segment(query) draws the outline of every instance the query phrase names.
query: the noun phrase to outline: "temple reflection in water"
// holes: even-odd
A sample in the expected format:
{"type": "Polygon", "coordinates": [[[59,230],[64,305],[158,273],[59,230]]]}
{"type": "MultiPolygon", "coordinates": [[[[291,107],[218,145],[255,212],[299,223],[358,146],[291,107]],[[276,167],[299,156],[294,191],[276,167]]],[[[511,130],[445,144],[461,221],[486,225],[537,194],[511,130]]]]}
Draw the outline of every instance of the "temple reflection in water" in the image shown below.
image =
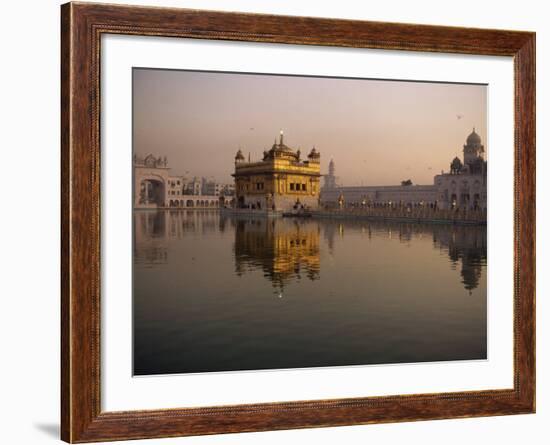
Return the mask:
{"type": "Polygon", "coordinates": [[[134,262],[133,266],[134,330],[134,374],[139,375],[419,362],[487,359],[487,280],[486,227],[384,222],[348,219],[280,218],[222,215],[217,210],[134,211],[134,262]]]}
{"type": "Polygon", "coordinates": [[[191,210],[187,211],[146,211],[134,213],[134,263],[152,266],[170,261],[167,245],[174,240],[181,240],[194,234],[221,233],[228,231],[234,233],[233,253],[235,274],[246,277],[246,273],[260,269],[275,289],[282,289],[290,282],[304,279],[319,280],[322,271],[320,242],[325,241],[328,255],[333,255],[338,245],[338,241],[343,239],[347,231],[359,231],[369,239],[376,237],[410,246],[416,240],[431,238],[435,249],[448,256],[450,268],[460,271],[461,282],[466,290],[471,291],[477,287],[487,264],[487,244],[486,227],[348,220],[317,220],[290,218],[258,218],[242,216],[224,216],[212,211],[191,210]]]}
{"type": "Polygon", "coordinates": [[[236,268],[236,274],[241,275],[252,269],[262,269],[265,277],[271,281],[274,287],[282,289],[289,281],[307,278],[313,280],[319,279],[320,269],[320,226],[315,223],[308,223],[298,219],[276,218],[244,218],[235,220],[235,244],[234,248],[236,268]]]}

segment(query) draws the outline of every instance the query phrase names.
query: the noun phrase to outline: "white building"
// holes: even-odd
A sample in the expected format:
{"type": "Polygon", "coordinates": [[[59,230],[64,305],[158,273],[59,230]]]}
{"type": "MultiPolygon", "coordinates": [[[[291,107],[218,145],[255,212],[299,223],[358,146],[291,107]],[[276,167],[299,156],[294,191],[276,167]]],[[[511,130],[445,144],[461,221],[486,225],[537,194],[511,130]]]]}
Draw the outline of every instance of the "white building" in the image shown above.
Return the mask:
{"type": "Polygon", "coordinates": [[[437,190],[437,200],[441,203],[443,207],[448,208],[487,209],[487,162],[484,158],[485,151],[484,147],[481,143],[481,138],[474,130],[468,137],[466,143],[463,147],[463,162],[456,156],[451,163],[449,173],[438,175],[434,178],[434,185],[437,190]]]}
{"type": "Polygon", "coordinates": [[[184,177],[170,175],[170,169],[167,164],[166,157],[156,157],[150,154],[143,158],[136,155],[134,157],[134,209],[176,208],[216,208],[222,205],[229,205],[230,197],[224,197],[222,201],[218,195],[207,195],[201,193],[201,182],[195,179],[189,184],[184,177]],[[193,193],[189,193],[190,188],[193,193]]]}
{"type": "Polygon", "coordinates": [[[156,157],[150,154],[144,158],[134,155],[133,161],[134,183],[134,208],[154,208],[165,205],[167,194],[169,173],[170,169],[167,166],[167,158],[156,157]]]}
{"type": "Polygon", "coordinates": [[[346,205],[387,204],[404,205],[428,205],[442,209],[462,208],[467,209],[487,209],[487,162],[484,158],[485,150],[480,137],[474,130],[467,138],[466,143],[463,147],[463,162],[457,157],[451,162],[449,172],[436,175],[432,185],[361,186],[354,187],[336,186],[335,167],[333,161],[329,166],[329,172],[325,177],[325,184],[321,192],[321,204],[330,207],[336,207],[341,201],[346,205]]]}
{"type": "Polygon", "coordinates": [[[185,194],[192,195],[200,195],[202,192],[202,181],[195,177],[192,181],[188,182],[185,187],[185,194]]]}
{"type": "Polygon", "coordinates": [[[234,196],[235,191],[235,187],[234,183],[228,184],[220,183],[213,181],[207,181],[203,180],[202,190],[202,194],[208,195],[212,195],[221,196],[219,195],[228,196],[234,196]]]}
{"type": "Polygon", "coordinates": [[[168,188],[167,192],[168,198],[172,198],[182,196],[184,195],[186,179],[184,177],[170,176],[167,181],[167,188],[168,188]]]}

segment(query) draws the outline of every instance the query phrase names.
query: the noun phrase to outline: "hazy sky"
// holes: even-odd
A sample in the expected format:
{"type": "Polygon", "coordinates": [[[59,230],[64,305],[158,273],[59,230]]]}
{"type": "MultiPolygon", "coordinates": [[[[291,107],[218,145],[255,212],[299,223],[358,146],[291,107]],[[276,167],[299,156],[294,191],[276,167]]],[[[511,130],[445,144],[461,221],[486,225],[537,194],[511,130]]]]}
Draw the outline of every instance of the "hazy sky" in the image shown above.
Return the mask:
{"type": "Polygon", "coordinates": [[[346,185],[392,185],[409,178],[416,184],[432,184],[434,175],[447,170],[454,156],[462,157],[463,144],[474,126],[486,146],[486,86],[350,79],[193,72],[162,70],[134,69],[134,149],[139,155],[153,154],[167,157],[173,174],[213,178],[222,182],[231,182],[235,153],[240,147],[247,158],[250,152],[251,160],[261,160],[263,149],[269,149],[282,128],[286,144],[306,155],[314,145],[321,154],[321,172],[326,173],[330,159],[334,159],[339,183],[346,185]]]}

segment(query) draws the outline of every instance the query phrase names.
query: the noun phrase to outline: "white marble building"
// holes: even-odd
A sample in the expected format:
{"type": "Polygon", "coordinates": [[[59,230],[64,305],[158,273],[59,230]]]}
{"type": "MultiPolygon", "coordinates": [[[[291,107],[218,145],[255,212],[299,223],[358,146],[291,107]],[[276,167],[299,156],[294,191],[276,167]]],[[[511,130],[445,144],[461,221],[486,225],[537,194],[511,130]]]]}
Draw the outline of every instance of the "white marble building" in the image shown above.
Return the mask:
{"type": "Polygon", "coordinates": [[[451,161],[449,172],[434,176],[434,183],[430,185],[361,186],[336,186],[335,166],[332,160],[329,170],[329,174],[325,175],[325,183],[321,191],[321,204],[328,207],[372,205],[428,205],[436,208],[445,209],[461,208],[466,209],[487,209],[487,162],[484,158],[485,150],[480,137],[474,130],[467,138],[466,143],[463,147],[463,162],[457,157],[451,161]]]}
{"type": "Polygon", "coordinates": [[[232,196],[223,196],[223,204],[218,195],[205,195],[200,193],[192,194],[186,194],[188,183],[185,177],[171,175],[166,158],[156,157],[151,154],[143,158],[135,155],[133,160],[134,178],[134,209],[176,208],[214,208],[231,203],[232,196]]]}

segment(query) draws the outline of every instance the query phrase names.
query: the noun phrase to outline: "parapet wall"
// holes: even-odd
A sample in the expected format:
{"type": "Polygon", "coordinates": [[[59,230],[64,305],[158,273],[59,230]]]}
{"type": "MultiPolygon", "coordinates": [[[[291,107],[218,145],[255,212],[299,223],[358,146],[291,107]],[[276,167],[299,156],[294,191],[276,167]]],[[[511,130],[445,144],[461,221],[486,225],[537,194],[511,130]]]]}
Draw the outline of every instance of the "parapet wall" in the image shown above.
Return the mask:
{"type": "Polygon", "coordinates": [[[415,203],[423,201],[426,202],[436,202],[438,194],[436,186],[430,185],[413,185],[409,186],[375,186],[353,187],[340,187],[333,189],[321,189],[321,204],[336,204],[342,195],[345,204],[355,203],[360,204],[364,201],[375,202],[390,202],[415,203]]]}

